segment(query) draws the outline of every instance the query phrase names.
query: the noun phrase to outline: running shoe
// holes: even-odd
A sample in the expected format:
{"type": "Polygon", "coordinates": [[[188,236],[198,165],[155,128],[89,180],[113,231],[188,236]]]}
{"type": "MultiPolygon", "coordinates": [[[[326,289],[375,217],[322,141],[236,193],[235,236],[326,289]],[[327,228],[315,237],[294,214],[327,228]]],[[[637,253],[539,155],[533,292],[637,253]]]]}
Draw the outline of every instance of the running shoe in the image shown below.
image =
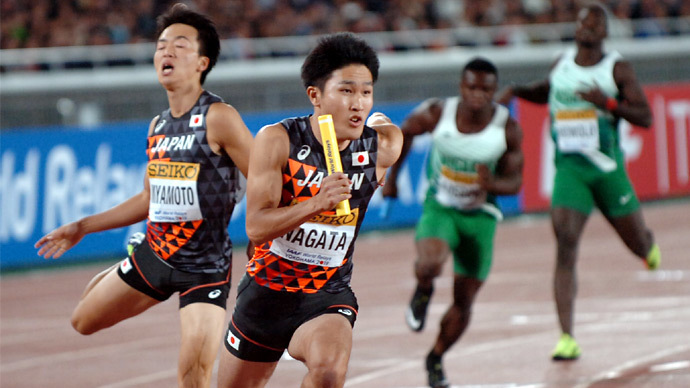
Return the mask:
{"type": "Polygon", "coordinates": [[[426,367],[428,378],[428,383],[431,388],[449,388],[450,386],[449,382],[446,379],[444,374],[441,360],[441,356],[435,355],[432,350],[427,356],[426,361],[426,367]]]}
{"type": "Polygon", "coordinates": [[[661,255],[660,250],[657,244],[655,243],[650,250],[645,260],[645,263],[648,270],[653,271],[659,268],[661,263],[661,255]]]}
{"type": "Polygon", "coordinates": [[[405,313],[406,322],[410,329],[416,332],[418,332],[422,330],[424,326],[427,310],[433,289],[426,291],[422,291],[418,286],[417,288],[405,313]]]}
{"type": "Polygon", "coordinates": [[[563,333],[552,354],[552,359],[555,361],[564,361],[575,360],[581,355],[581,351],[577,343],[573,337],[568,334],[563,333]]]}
{"type": "Polygon", "coordinates": [[[132,235],[128,240],[127,246],[127,250],[128,256],[131,256],[136,247],[141,244],[144,240],[145,239],[145,235],[141,232],[137,232],[132,235]]]}

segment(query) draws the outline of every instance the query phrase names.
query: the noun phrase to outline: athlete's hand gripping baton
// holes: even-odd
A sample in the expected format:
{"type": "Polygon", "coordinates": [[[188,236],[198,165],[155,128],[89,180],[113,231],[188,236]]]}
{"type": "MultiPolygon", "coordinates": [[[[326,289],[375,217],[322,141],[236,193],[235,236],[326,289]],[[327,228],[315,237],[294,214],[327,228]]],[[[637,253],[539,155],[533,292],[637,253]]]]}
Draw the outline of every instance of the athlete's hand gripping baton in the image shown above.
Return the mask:
{"type": "MultiPolygon", "coordinates": [[[[320,115],[318,119],[322,143],[324,151],[328,173],[329,175],[335,172],[342,172],[342,164],[340,159],[340,155],[332,117],[331,115],[320,115]]],[[[338,216],[350,214],[349,200],[343,200],[336,205],[336,213],[338,216]]]]}

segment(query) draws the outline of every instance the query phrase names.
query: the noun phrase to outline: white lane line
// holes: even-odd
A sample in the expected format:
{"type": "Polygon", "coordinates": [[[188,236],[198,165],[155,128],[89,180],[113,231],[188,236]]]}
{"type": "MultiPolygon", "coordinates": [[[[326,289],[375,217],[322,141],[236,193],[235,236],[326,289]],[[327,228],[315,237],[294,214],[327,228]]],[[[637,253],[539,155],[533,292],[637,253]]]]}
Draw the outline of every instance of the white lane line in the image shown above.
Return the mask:
{"type": "Polygon", "coordinates": [[[592,384],[620,376],[625,371],[653,361],[662,358],[678,353],[686,351],[690,349],[690,345],[680,345],[644,356],[636,359],[630,360],[618,366],[597,374],[592,378],[577,385],[573,388],[584,388],[588,387],[592,384]]]}
{"type": "MultiPolygon", "coordinates": [[[[496,350],[535,342],[545,336],[552,336],[552,332],[543,332],[524,336],[511,338],[511,339],[488,342],[464,348],[458,352],[447,353],[445,359],[454,359],[478,353],[496,350]]],[[[345,387],[354,387],[385,376],[390,375],[406,370],[419,367],[419,360],[413,360],[402,362],[398,360],[389,367],[349,378],[346,382],[345,387]]],[[[652,360],[687,349],[687,346],[680,346],[661,351],[640,359],[630,361],[596,376],[588,380],[577,387],[587,387],[594,381],[616,377],[619,373],[648,360],[652,360]]],[[[639,320],[638,314],[614,313],[616,314],[592,314],[595,322],[584,324],[578,329],[582,331],[599,332],[612,324],[627,323],[633,315],[639,320]]],[[[653,318],[678,316],[678,308],[657,311],[653,314],[644,314],[642,321],[649,321],[653,318]]],[[[380,335],[374,335],[370,337],[377,337],[380,335]]],[[[528,386],[539,386],[533,384],[528,386]]]]}
{"type": "Polygon", "coordinates": [[[690,368],[690,360],[683,360],[685,361],[680,361],[667,363],[663,364],[655,365],[650,368],[650,371],[655,373],[690,368]]]}
{"type": "MultiPolygon", "coordinates": [[[[450,360],[475,354],[485,352],[492,352],[499,349],[522,345],[526,343],[534,343],[537,339],[541,339],[546,336],[552,336],[552,333],[539,333],[517,337],[513,337],[509,339],[488,342],[466,347],[457,352],[447,353],[444,357],[445,360],[450,360]]],[[[401,371],[419,367],[420,361],[416,359],[401,363],[396,363],[391,367],[379,369],[375,371],[359,375],[348,379],[345,384],[345,387],[351,387],[366,383],[381,377],[397,373],[401,371]]]]}

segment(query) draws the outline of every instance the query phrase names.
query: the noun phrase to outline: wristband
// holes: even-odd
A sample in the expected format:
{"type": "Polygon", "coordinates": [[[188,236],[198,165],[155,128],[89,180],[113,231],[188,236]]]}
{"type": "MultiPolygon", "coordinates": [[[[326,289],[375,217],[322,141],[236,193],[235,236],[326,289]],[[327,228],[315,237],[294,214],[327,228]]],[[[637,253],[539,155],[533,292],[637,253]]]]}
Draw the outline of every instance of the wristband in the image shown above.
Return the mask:
{"type": "Polygon", "coordinates": [[[618,102],[615,98],[611,97],[610,97],[608,98],[607,98],[605,106],[607,110],[611,112],[618,108],[618,102]]]}

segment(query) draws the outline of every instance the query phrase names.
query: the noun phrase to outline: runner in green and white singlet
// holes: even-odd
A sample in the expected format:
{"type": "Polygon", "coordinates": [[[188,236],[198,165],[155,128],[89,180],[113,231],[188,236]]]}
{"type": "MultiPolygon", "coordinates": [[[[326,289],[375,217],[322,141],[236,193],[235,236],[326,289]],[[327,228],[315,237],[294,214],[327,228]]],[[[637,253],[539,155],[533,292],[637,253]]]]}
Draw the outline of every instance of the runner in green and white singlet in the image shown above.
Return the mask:
{"type": "Polygon", "coordinates": [[[606,12],[600,4],[590,4],[581,9],[578,15],[575,34],[576,50],[567,52],[553,66],[549,78],[526,85],[509,87],[500,92],[497,101],[507,105],[513,96],[536,103],[549,104],[552,132],[556,147],[555,163],[556,171],[552,196],[551,217],[557,244],[557,259],[554,277],[554,294],[562,335],[552,354],[552,360],[575,360],[582,353],[573,336],[574,302],[577,287],[575,268],[579,243],[586,221],[595,206],[599,208],[630,250],[643,261],[650,270],[658,268],[661,261],[660,251],[643,219],[638,200],[625,170],[623,153],[619,145],[618,123],[621,118],[634,125],[647,128],[651,126],[652,116],[648,103],[631,66],[615,52],[606,53],[603,49],[603,41],[607,34],[606,12]]]}
{"type": "Polygon", "coordinates": [[[415,264],[415,272],[418,284],[406,313],[406,322],[413,331],[422,331],[427,309],[433,290],[433,280],[440,274],[443,264],[452,253],[454,260],[454,300],[441,321],[440,333],[426,359],[426,367],[429,385],[435,388],[448,386],[442,367],[442,356],[461,336],[469,324],[473,301],[488,275],[492,262],[494,234],[497,222],[503,217],[495,202],[495,195],[516,194],[521,186],[523,158],[521,147],[522,132],[505,107],[495,104],[492,99],[497,88],[498,76],[496,67],[485,59],[477,58],[467,64],[461,73],[460,97],[444,99],[433,98],[422,103],[406,119],[402,127],[404,135],[403,154],[393,167],[383,190],[384,197],[397,196],[397,174],[415,136],[427,133],[432,134],[432,146],[427,165],[427,176],[429,184],[422,215],[417,225],[416,242],[418,258],[415,264]]]}

